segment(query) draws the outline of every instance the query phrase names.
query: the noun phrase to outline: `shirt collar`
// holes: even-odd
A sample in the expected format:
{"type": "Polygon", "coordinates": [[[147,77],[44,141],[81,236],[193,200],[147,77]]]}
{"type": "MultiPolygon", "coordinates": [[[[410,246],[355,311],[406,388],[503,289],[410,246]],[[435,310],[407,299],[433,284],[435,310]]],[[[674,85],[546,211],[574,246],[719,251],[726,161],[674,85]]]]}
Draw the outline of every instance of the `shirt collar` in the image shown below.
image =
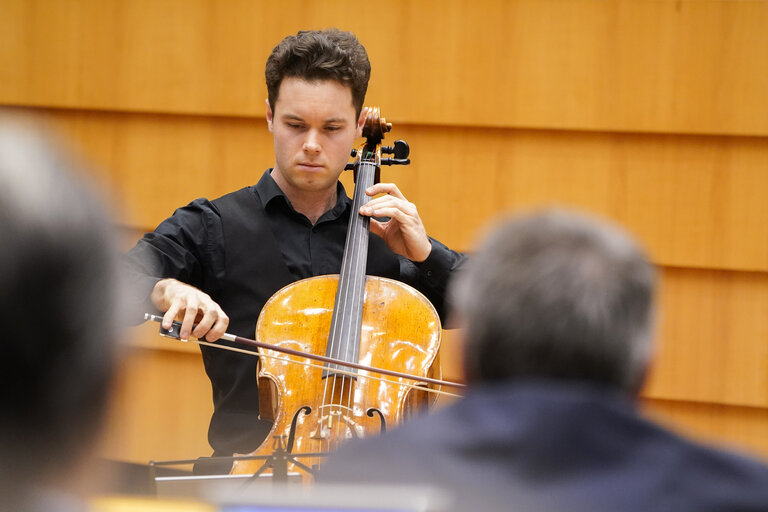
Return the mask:
{"type": "MultiPolygon", "coordinates": [[[[276,200],[287,206],[295,213],[290,201],[274,180],[271,175],[272,168],[268,168],[264,173],[259,181],[254,188],[262,203],[265,208],[276,200]]],[[[324,213],[321,219],[328,218],[337,218],[351,205],[352,201],[347,195],[344,187],[341,182],[337,182],[337,201],[333,208],[329,211],[324,213]]]]}

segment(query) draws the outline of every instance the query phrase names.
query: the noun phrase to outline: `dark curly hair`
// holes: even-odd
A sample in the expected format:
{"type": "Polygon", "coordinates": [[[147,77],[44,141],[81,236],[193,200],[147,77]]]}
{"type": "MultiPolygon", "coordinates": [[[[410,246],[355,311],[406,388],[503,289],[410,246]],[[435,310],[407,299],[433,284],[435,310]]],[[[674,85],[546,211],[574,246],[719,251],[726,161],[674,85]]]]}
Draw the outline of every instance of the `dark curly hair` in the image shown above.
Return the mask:
{"type": "Polygon", "coordinates": [[[352,94],[352,100],[358,116],[361,112],[370,76],[371,68],[366,51],[354,34],[336,29],[327,29],[319,31],[300,31],[294,36],[288,36],[275,47],[267,60],[265,74],[270,108],[274,111],[282,80],[287,77],[297,77],[308,81],[327,80],[335,80],[350,87],[352,94]]]}

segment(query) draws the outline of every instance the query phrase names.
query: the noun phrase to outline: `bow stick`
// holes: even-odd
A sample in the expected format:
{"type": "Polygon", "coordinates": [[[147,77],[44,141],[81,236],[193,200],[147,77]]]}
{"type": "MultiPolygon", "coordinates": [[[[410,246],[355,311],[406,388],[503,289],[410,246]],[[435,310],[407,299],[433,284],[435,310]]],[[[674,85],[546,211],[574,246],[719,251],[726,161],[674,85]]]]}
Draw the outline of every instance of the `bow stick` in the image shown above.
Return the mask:
{"type": "MultiPolygon", "coordinates": [[[[325,356],[313,354],[279,346],[227,333],[223,333],[220,339],[243,345],[277,351],[286,354],[332,364],[339,365],[355,369],[400,378],[404,378],[421,383],[458,388],[465,388],[465,384],[406,374],[391,370],[371,367],[357,363],[337,359],[325,356]]],[[[160,325],[160,335],[180,339],[180,322],[173,322],[171,329],[165,329],[160,325]]],[[[163,319],[161,316],[145,313],[144,319],[161,323],[163,319]]],[[[197,343],[224,349],[231,349],[233,348],[197,340],[197,343]]]]}

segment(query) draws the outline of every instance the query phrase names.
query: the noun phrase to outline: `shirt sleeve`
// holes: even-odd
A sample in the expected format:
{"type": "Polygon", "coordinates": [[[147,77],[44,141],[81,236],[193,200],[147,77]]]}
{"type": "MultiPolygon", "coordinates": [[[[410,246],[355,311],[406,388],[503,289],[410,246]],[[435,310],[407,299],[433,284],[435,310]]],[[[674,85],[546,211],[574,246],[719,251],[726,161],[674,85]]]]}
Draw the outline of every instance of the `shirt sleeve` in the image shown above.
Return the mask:
{"type": "Polygon", "coordinates": [[[401,258],[400,263],[401,279],[406,283],[417,289],[427,297],[437,310],[443,324],[447,323],[450,310],[447,297],[448,284],[453,273],[460,270],[466,259],[466,255],[452,250],[431,237],[432,250],[426,260],[420,263],[414,262],[405,258],[401,258]]]}
{"type": "Polygon", "coordinates": [[[128,287],[128,305],[132,317],[147,312],[157,312],[149,300],[152,289],[159,280],[166,278],[173,278],[201,289],[209,293],[224,276],[223,231],[220,215],[213,204],[206,199],[197,199],[188,205],[175,211],[173,215],[164,221],[152,232],[146,234],[122,257],[122,268],[124,280],[128,287]]]}

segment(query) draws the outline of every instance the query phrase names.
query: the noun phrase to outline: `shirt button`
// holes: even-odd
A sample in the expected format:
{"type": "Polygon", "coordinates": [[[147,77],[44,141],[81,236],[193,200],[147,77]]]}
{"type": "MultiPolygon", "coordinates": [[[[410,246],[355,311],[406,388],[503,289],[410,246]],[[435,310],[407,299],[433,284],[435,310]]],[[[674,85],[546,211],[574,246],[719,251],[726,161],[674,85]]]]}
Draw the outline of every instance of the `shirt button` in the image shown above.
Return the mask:
{"type": "Polygon", "coordinates": [[[433,273],[433,271],[432,270],[428,270],[426,273],[427,277],[432,277],[433,273]]]}

